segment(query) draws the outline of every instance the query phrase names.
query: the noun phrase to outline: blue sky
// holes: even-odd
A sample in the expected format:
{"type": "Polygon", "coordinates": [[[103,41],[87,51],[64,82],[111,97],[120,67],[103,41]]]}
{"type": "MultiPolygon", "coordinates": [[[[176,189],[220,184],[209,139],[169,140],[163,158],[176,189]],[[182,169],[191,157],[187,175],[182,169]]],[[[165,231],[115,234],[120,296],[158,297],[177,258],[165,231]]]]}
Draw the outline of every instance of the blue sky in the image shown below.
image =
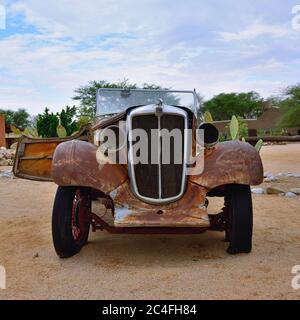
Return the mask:
{"type": "Polygon", "coordinates": [[[300,29],[292,28],[292,20],[298,19],[292,8],[296,5],[300,5],[300,0],[291,1],[273,0],[223,0],[187,1],[153,0],[94,0],[76,1],[64,0],[42,1],[38,0],[16,1],[0,0],[0,7],[5,8],[6,16],[6,29],[0,29],[0,108],[13,108],[25,107],[33,114],[40,112],[47,106],[55,112],[67,104],[74,104],[71,98],[74,89],[93,80],[103,80],[116,81],[127,78],[136,83],[154,83],[175,89],[196,89],[207,99],[221,92],[235,92],[255,90],[265,97],[279,93],[286,86],[300,82],[300,29]]]}

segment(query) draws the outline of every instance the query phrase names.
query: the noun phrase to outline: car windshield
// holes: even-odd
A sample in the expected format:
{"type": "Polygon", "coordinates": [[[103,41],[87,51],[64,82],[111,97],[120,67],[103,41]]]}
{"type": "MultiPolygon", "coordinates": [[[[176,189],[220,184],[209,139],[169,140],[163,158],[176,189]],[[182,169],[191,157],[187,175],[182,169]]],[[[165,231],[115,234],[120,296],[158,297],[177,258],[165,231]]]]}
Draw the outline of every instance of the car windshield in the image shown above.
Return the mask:
{"type": "Polygon", "coordinates": [[[197,96],[195,91],[183,91],[161,90],[156,90],[136,89],[132,90],[112,89],[99,89],[97,93],[97,110],[96,115],[101,116],[118,113],[126,110],[131,107],[142,105],[155,104],[160,99],[162,99],[164,104],[168,105],[172,105],[181,106],[189,108],[194,112],[196,112],[197,106],[197,96]]]}

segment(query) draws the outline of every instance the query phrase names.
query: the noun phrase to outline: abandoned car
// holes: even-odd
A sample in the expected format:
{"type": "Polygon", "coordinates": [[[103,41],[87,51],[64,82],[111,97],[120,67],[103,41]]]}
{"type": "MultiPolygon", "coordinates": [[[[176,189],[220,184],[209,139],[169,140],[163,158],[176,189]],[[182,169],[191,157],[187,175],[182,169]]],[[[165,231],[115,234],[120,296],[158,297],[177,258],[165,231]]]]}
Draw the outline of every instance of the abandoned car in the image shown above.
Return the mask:
{"type": "Polygon", "coordinates": [[[46,181],[54,181],[58,186],[53,208],[52,225],[53,243],[58,256],[62,258],[70,257],[78,253],[87,242],[90,230],[105,230],[111,233],[144,234],[196,234],[209,230],[225,232],[225,241],[229,242],[228,254],[250,253],[252,246],[253,212],[250,185],[262,184],[263,176],[263,168],[259,153],[249,143],[238,141],[219,142],[219,133],[212,123],[201,123],[197,118],[198,100],[196,91],[100,89],[97,94],[97,107],[94,124],[83,127],[80,132],[71,137],[63,138],[37,139],[24,136],[19,141],[13,170],[16,177],[46,181]],[[224,207],[219,214],[209,215],[207,197],[224,197],[224,207]]]}

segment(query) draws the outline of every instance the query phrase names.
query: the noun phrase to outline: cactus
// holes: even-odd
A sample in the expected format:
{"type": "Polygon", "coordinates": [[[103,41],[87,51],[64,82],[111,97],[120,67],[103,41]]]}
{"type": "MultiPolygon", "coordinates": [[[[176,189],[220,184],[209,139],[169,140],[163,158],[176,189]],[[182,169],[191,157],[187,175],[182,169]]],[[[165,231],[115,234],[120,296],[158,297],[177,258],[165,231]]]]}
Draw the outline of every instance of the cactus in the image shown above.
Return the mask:
{"type": "Polygon", "coordinates": [[[19,142],[17,142],[13,143],[10,147],[11,148],[9,149],[16,150],[18,143],[19,142]]]}
{"type": "Polygon", "coordinates": [[[208,111],[207,110],[204,114],[204,122],[208,123],[212,123],[213,122],[213,118],[210,112],[208,111]]]}
{"type": "Polygon", "coordinates": [[[40,138],[38,132],[36,128],[31,128],[27,127],[22,131],[16,127],[12,125],[11,126],[11,131],[17,135],[24,135],[28,137],[40,138]]]}
{"type": "Polygon", "coordinates": [[[255,148],[257,151],[257,152],[261,152],[260,151],[263,145],[263,140],[261,139],[256,143],[255,148]]]}
{"type": "Polygon", "coordinates": [[[64,126],[61,125],[61,120],[59,117],[59,125],[58,125],[56,130],[57,132],[58,137],[61,138],[65,138],[67,136],[67,132],[64,126]]]}
{"type": "Polygon", "coordinates": [[[35,128],[31,130],[31,136],[34,137],[40,138],[38,137],[40,137],[38,132],[36,128],[35,128]]]}
{"type": "Polygon", "coordinates": [[[12,125],[9,127],[11,127],[11,131],[15,134],[18,135],[22,135],[22,134],[21,130],[16,127],[12,125]]]}
{"type": "Polygon", "coordinates": [[[231,121],[230,124],[230,132],[232,140],[238,140],[239,138],[239,125],[238,120],[236,116],[233,116],[231,121]]]}
{"type": "Polygon", "coordinates": [[[25,128],[25,129],[22,133],[23,135],[28,136],[32,136],[31,133],[30,129],[29,128],[25,128]]]}
{"type": "Polygon", "coordinates": [[[65,138],[67,135],[66,129],[63,127],[65,126],[59,125],[57,127],[57,134],[59,138],[65,138]]]}
{"type": "MultiPolygon", "coordinates": [[[[241,141],[246,143],[246,139],[243,135],[243,131],[248,130],[248,127],[244,120],[240,117],[235,117],[237,116],[233,115],[229,125],[227,128],[229,127],[231,138],[233,140],[241,140],[241,141]]],[[[209,122],[207,123],[213,122],[213,119],[209,111],[206,111],[203,118],[204,122],[209,122]]],[[[260,139],[255,146],[255,148],[259,153],[263,145],[263,141],[264,140],[260,139]]],[[[226,138],[224,138],[224,141],[226,141],[226,138]]]]}

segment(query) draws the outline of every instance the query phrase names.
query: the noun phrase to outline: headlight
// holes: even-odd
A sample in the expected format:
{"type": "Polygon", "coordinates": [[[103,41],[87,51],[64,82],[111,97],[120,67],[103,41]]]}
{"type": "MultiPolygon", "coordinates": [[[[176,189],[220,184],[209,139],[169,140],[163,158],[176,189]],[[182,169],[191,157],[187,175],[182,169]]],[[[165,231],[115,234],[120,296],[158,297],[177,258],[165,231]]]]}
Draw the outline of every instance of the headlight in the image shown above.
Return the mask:
{"type": "Polygon", "coordinates": [[[216,145],[219,141],[219,132],[218,130],[213,124],[209,123],[202,123],[199,127],[199,129],[204,131],[204,146],[207,148],[211,148],[216,145]]]}

